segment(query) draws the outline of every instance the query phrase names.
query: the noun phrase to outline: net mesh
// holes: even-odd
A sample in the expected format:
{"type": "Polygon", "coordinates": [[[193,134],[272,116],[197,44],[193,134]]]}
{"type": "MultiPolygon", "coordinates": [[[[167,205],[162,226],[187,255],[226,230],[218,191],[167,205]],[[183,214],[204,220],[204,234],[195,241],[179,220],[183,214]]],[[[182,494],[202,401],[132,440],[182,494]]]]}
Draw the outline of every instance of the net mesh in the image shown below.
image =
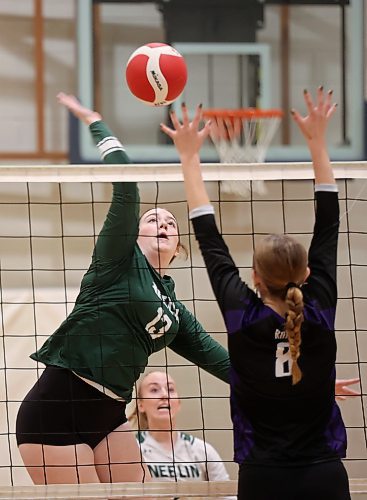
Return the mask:
{"type": "MultiPolygon", "coordinates": [[[[165,207],[177,216],[183,241],[190,250],[188,261],[176,260],[170,273],[176,282],[176,294],[220,343],[226,344],[225,328],[209,285],[205,268],[190,227],[180,174],[177,166],[125,169],[109,167],[104,171],[100,168],[60,167],[68,171],[67,181],[62,184],[54,167],[20,168],[18,178],[16,168],[0,170],[0,264],[1,322],[0,371],[0,498],[78,498],[136,498],[141,497],[152,498],[151,484],[138,491],[131,485],[91,485],[89,493],[82,492],[85,485],[69,490],[60,485],[58,494],[55,489],[32,487],[15,445],[15,420],[18,407],[28,389],[37,379],[42,369],[27,357],[53,332],[72,309],[82,276],[88,267],[96,236],[103,222],[111,197],[111,188],[108,182],[95,182],[101,174],[111,179],[139,180],[143,210],[156,205],[165,207]],[[168,182],[151,182],[166,177],[168,182]],[[25,169],[28,182],[24,182],[25,169]]],[[[359,377],[361,381],[361,395],[340,403],[347,428],[349,444],[345,463],[354,488],[365,491],[365,483],[357,478],[366,477],[367,443],[366,414],[367,408],[367,288],[367,224],[365,215],[367,206],[367,166],[363,164],[343,164],[334,166],[339,178],[347,175],[353,178],[338,181],[341,204],[341,224],[338,266],[339,297],[336,327],[338,346],[337,374],[339,378],[359,377]]],[[[286,232],[295,236],[307,246],[311,238],[313,223],[313,187],[310,164],[301,168],[270,164],[255,171],[240,165],[228,165],[223,176],[249,178],[250,196],[246,200],[223,192],[220,180],[222,166],[205,166],[209,195],[215,206],[221,230],[244,279],[250,282],[253,250],[256,239],[270,232],[286,232]],[[252,179],[258,175],[275,180],[267,181],[267,192],[262,195],[252,190],[252,179]]],[[[215,446],[224,462],[232,480],[218,491],[201,490],[216,482],[202,485],[190,481],[186,487],[183,480],[165,486],[169,491],[155,491],[153,496],[173,496],[181,488],[191,488],[186,498],[221,496],[234,493],[237,468],[232,462],[232,427],[229,415],[227,387],[167,349],[150,357],[150,368],[167,369],[177,381],[180,395],[183,401],[179,429],[201,438],[215,446]]],[[[180,498],[185,498],[185,492],[181,490],[180,498]]]]}

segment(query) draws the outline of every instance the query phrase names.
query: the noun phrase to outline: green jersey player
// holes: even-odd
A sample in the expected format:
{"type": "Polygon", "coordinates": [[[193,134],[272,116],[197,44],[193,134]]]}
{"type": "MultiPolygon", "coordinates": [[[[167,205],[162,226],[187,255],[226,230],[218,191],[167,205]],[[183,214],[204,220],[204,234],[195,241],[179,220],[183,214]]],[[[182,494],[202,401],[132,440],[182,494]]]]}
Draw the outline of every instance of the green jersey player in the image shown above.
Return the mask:
{"type": "MultiPolygon", "coordinates": [[[[83,278],[73,311],[37,352],[30,357],[45,364],[46,368],[21,405],[17,419],[17,441],[21,455],[34,483],[118,482],[143,480],[145,475],[136,441],[125,416],[125,406],[130,401],[134,383],[145,368],[151,354],[167,347],[228,383],[229,359],[226,350],[204,331],[203,327],[176,297],[172,278],[165,274],[170,263],[179,252],[181,246],[177,222],[173,214],[162,208],[149,209],[139,220],[139,193],[136,183],[115,182],[113,186],[112,203],[94,249],[91,265],[83,278]]],[[[105,163],[128,163],[129,159],[120,143],[102,121],[99,114],[85,108],[73,96],[58,94],[59,101],[89,126],[93,138],[105,163]]]]}

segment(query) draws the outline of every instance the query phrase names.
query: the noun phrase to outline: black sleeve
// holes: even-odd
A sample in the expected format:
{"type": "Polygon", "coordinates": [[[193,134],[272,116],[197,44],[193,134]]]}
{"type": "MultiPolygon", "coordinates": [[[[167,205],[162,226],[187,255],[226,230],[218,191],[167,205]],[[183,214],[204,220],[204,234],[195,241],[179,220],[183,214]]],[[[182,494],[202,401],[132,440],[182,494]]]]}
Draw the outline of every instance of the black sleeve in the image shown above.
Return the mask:
{"type": "Polygon", "coordinates": [[[336,282],[337,264],[337,254],[339,223],[339,205],[337,192],[319,191],[315,193],[316,207],[316,216],[313,236],[310,247],[308,256],[309,260],[310,275],[307,281],[307,291],[312,292],[312,295],[317,298],[322,308],[335,307],[337,299],[337,286],[336,282]]]}
{"type": "Polygon", "coordinates": [[[218,230],[214,216],[210,214],[197,217],[192,220],[195,235],[202,253],[212,287],[214,293],[225,320],[228,332],[238,329],[236,323],[241,322],[243,318],[232,318],[231,324],[228,324],[228,311],[241,311],[244,313],[250,301],[257,299],[255,294],[240,278],[238,269],[231,256],[227,246],[218,230]]]}

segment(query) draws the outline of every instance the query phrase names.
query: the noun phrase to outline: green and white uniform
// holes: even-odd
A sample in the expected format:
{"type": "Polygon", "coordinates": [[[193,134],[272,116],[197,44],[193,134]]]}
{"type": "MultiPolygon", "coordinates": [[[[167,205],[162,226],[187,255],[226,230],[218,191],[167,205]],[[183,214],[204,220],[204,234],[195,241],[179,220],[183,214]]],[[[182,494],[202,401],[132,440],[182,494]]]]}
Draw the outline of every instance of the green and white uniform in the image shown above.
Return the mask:
{"type": "Polygon", "coordinates": [[[157,481],[176,481],[174,480],[187,481],[197,480],[206,481],[222,481],[229,480],[229,476],[219,455],[212,445],[191,435],[181,432],[177,432],[177,438],[172,448],[168,450],[155,440],[148,431],[137,432],[137,438],[145,463],[147,463],[151,476],[157,481]]]}
{"type": "MultiPolygon", "coordinates": [[[[133,385],[147,365],[149,355],[167,347],[227,383],[229,375],[229,358],[226,350],[209,335],[183,304],[176,299],[173,280],[168,276],[161,277],[145,258],[136,242],[138,234],[139,216],[139,196],[137,184],[115,182],[113,186],[113,196],[110,208],[95,247],[91,265],[83,278],[74,309],[68,317],[36,353],[32,354],[32,358],[45,364],[69,369],[79,376],[101,386],[126,401],[130,401],[133,385]]],[[[90,126],[91,133],[105,163],[116,164],[129,163],[129,159],[120,143],[111,133],[105,124],[99,120],[90,126]]]]}
{"type": "MultiPolygon", "coordinates": [[[[141,431],[137,433],[137,439],[143,458],[154,481],[226,481],[230,479],[222,460],[215,448],[211,444],[189,434],[182,432],[177,432],[176,439],[170,451],[164,447],[151,435],[149,431],[141,431]]],[[[226,497],[226,500],[234,500],[238,497],[226,497]]]]}

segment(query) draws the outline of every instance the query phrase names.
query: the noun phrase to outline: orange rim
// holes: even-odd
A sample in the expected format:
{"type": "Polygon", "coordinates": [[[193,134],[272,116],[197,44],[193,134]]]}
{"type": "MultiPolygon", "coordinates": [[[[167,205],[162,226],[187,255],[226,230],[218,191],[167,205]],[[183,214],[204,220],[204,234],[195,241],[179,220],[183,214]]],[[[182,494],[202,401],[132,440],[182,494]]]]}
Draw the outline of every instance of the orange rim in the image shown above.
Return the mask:
{"type": "Polygon", "coordinates": [[[203,109],[203,116],[206,118],[220,118],[224,119],[228,118],[232,119],[237,118],[243,119],[264,118],[281,118],[283,115],[283,111],[277,108],[271,109],[248,108],[230,109],[210,108],[212,109],[203,109]]]}

